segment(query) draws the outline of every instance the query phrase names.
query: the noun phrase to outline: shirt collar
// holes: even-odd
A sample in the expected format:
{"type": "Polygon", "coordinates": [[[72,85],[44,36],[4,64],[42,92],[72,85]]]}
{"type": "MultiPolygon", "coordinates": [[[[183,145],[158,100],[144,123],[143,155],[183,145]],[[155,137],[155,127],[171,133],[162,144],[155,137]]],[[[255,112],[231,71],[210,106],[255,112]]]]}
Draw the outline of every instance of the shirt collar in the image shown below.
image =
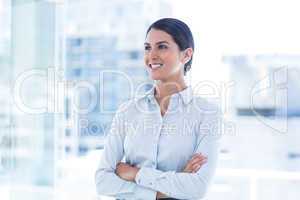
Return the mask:
{"type": "Polygon", "coordinates": [[[185,105],[189,104],[192,100],[193,98],[193,91],[191,86],[188,86],[187,88],[179,92],[179,94],[181,97],[185,105]]]}
{"type": "MultiPolygon", "coordinates": [[[[193,97],[193,91],[191,86],[188,86],[188,87],[181,91],[175,94],[172,95],[179,95],[182,99],[182,100],[185,105],[189,104],[192,101],[193,97]]],[[[141,97],[136,100],[144,99],[145,98],[149,100],[147,101],[153,102],[155,100],[154,93],[155,88],[154,86],[149,90],[141,97]]]]}

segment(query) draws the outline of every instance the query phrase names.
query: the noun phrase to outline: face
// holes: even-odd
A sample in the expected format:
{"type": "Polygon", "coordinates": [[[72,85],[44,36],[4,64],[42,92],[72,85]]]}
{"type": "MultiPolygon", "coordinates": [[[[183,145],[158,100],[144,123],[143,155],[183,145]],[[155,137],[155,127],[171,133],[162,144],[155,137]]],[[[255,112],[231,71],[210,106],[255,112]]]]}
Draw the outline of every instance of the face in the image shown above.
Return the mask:
{"type": "Polygon", "coordinates": [[[145,42],[144,54],[144,58],[145,64],[150,75],[153,80],[170,81],[175,81],[179,78],[183,78],[183,67],[185,63],[189,60],[187,55],[185,51],[180,51],[179,46],[176,44],[171,35],[163,31],[155,29],[151,29],[148,33],[145,42]]]}

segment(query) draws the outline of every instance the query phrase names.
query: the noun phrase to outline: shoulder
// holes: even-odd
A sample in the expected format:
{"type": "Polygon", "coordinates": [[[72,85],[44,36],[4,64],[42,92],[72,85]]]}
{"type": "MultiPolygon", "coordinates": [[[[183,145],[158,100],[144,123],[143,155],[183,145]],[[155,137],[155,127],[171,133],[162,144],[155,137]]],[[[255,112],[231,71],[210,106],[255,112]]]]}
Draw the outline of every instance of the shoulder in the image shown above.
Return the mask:
{"type": "Polygon", "coordinates": [[[118,107],[116,111],[117,114],[125,114],[125,113],[130,111],[131,108],[132,110],[132,106],[134,103],[134,99],[128,99],[124,101],[118,106],[118,107]]]}
{"type": "Polygon", "coordinates": [[[200,96],[194,96],[193,98],[192,105],[191,105],[195,111],[199,114],[221,114],[221,101],[218,99],[209,98],[205,98],[200,96]]]}
{"type": "Polygon", "coordinates": [[[145,103],[144,98],[146,97],[135,97],[128,99],[122,102],[118,108],[116,112],[116,113],[121,114],[127,116],[134,116],[138,112],[144,109],[145,105],[144,105],[145,103]]]}
{"type": "Polygon", "coordinates": [[[221,101],[218,99],[212,99],[200,97],[199,96],[194,98],[194,108],[196,111],[199,121],[199,129],[201,133],[201,134],[211,136],[208,138],[212,138],[213,140],[220,139],[221,137],[221,130],[223,118],[222,116],[221,105],[221,101]]]}

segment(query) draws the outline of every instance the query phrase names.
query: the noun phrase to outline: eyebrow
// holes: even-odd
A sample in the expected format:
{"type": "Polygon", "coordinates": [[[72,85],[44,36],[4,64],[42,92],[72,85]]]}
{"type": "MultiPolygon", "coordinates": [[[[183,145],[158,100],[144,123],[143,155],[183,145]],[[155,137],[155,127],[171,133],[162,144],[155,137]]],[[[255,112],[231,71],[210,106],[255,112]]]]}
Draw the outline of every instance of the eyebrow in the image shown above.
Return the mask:
{"type": "MultiPolygon", "coordinates": [[[[156,45],[164,43],[170,44],[166,41],[160,41],[156,43],[156,45]]],[[[144,45],[150,45],[150,43],[145,42],[144,45]]]]}

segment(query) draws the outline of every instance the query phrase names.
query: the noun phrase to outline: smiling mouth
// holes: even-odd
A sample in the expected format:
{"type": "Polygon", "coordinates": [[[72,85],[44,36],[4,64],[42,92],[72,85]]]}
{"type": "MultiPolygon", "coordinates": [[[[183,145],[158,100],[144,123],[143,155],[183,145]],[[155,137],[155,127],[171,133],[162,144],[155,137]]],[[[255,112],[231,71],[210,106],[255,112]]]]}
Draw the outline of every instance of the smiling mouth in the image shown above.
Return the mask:
{"type": "Polygon", "coordinates": [[[157,63],[155,64],[149,64],[149,67],[152,69],[157,69],[162,67],[163,65],[164,64],[157,63]]]}

